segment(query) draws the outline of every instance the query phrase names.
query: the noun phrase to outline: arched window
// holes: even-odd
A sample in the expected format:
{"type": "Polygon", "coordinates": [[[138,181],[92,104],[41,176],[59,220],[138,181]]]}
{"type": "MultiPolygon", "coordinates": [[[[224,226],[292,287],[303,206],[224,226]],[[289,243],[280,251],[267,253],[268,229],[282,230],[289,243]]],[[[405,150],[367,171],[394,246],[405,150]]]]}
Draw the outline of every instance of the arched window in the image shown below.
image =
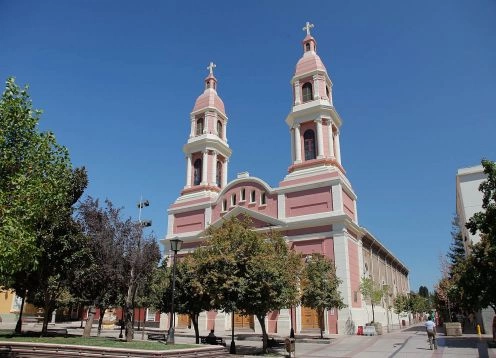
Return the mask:
{"type": "Polygon", "coordinates": [[[202,180],[202,161],[201,159],[197,159],[194,163],[194,185],[200,185],[200,184],[202,180]]]}
{"type": "Polygon", "coordinates": [[[216,184],[219,188],[221,187],[222,173],[222,163],[219,161],[217,161],[216,166],[216,184]]]}
{"type": "Polygon", "coordinates": [[[304,142],[305,160],[311,160],[316,158],[315,147],[315,135],[313,130],[309,129],[304,132],[304,142]]]}
{"type": "Polygon", "coordinates": [[[196,135],[202,135],[203,133],[204,125],[203,118],[199,118],[196,123],[196,135]]]}
{"type": "Polygon", "coordinates": [[[306,82],[302,87],[303,102],[305,102],[313,100],[313,92],[312,85],[310,82],[306,82]]]}
{"type": "Polygon", "coordinates": [[[327,98],[330,99],[330,91],[328,86],[326,86],[326,90],[327,98]]]}
{"type": "Polygon", "coordinates": [[[260,204],[262,205],[266,205],[266,193],[264,192],[262,192],[260,196],[260,204]]]}
{"type": "Polygon", "coordinates": [[[310,51],[310,43],[308,43],[310,42],[306,43],[305,47],[306,51],[310,51]]]}
{"type": "Polygon", "coordinates": [[[221,121],[217,121],[217,134],[221,139],[223,134],[222,131],[222,125],[221,121]]]}

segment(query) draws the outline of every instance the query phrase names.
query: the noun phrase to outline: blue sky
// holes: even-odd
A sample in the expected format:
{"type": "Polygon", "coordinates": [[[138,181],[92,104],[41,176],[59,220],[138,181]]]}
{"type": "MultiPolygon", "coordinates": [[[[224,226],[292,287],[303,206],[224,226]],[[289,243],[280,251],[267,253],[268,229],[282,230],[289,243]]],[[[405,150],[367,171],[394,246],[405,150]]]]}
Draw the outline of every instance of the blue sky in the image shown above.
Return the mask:
{"type": "Polygon", "coordinates": [[[496,1],[400,1],[237,1],[12,1],[0,0],[0,79],[15,76],[19,85],[29,84],[34,106],[44,110],[40,128],[54,131],[58,141],[69,148],[74,165],[87,167],[90,183],[87,194],[103,199],[108,198],[136,219],[138,215],[136,204],[141,194],[152,203],[141,216],[153,220],[153,230],[159,239],[165,235],[167,223],[166,211],[185,184],[185,161],[182,148],[189,134],[189,116],[195,100],[202,92],[209,61],[217,63],[218,92],[224,101],[229,118],[228,139],[233,152],[229,166],[229,181],[242,171],[261,178],[276,188],[290,165],[289,131],[284,121],[291,104],[290,80],[301,53],[302,28],[307,20],[316,25],[312,32],[318,43],[318,52],[333,82],[334,103],[344,122],[341,128],[341,159],[358,198],[358,220],[409,267],[412,290],[426,284],[430,289],[439,277],[439,257],[449,248],[451,223],[455,210],[455,175],[458,168],[477,165],[483,156],[496,161],[494,105],[496,90],[496,1]]]}

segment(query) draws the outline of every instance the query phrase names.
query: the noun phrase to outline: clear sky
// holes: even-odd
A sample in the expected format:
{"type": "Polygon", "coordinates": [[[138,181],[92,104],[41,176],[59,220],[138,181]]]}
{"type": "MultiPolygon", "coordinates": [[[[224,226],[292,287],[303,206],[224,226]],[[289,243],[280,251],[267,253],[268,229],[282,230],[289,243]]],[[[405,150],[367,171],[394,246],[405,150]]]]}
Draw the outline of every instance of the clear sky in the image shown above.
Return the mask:
{"type": "Polygon", "coordinates": [[[138,217],[136,204],[142,194],[152,204],[142,212],[142,217],[153,220],[153,229],[158,238],[164,238],[167,225],[167,210],[185,184],[185,159],[182,149],[189,135],[190,114],[195,100],[202,92],[209,62],[217,63],[218,92],[224,102],[229,120],[227,136],[233,152],[229,165],[229,181],[245,170],[277,187],[290,165],[290,133],[284,121],[290,109],[292,96],[289,82],[302,52],[301,43],[305,33],[301,30],[307,20],[316,25],[312,32],[318,43],[318,52],[333,82],[334,105],[342,117],[341,148],[343,165],[358,197],[359,223],[366,227],[409,268],[412,290],[426,284],[430,290],[439,277],[439,257],[449,248],[451,223],[455,210],[455,176],[458,168],[479,164],[482,156],[496,161],[495,133],[496,77],[496,1],[486,0],[460,1],[203,1],[36,1],[0,1],[0,79],[15,76],[19,85],[29,84],[34,106],[44,110],[40,128],[53,131],[60,143],[68,147],[74,165],[87,167],[90,183],[87,194],[125,207],[126,216],[138,217]]]}

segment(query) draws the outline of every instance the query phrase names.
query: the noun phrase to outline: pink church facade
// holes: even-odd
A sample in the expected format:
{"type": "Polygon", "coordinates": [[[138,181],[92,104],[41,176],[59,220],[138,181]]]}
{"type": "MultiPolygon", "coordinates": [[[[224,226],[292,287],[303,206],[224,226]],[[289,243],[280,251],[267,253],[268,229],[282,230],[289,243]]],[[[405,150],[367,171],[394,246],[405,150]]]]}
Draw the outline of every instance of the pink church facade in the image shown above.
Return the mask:
{"type": "MultiPolygon", "coordinates": [[[[340,291],[348,307],[341,310],[329,310],[324,317],[325,332],[331,334],[356,333],[356,327],[371,321],[371,307],[362,299],[359,288],[361,278],[367,274],[390,288],[391,301],[396,294],[409,292],[408,269],[367,230],[358,224],[357,197],[341,163],[340,138],[341,118],[333,105],[331,80],[324,65],[316,51],[316,41],[310,34],[311,25],[307,23],[302,56],[297,63],[291,82],[293,93],[292,108],[286,119],[291,138],[291,159],[287,173],[277,187],[272,187],[260,178],[252,177],[246,172],[238,174],[235,180],[227,181],[229,159],[232,153],[227,142],[228,119],[224,105],[217,92],[217,81],[213,73],[214,64],[210,64],[204,91],[198,98],[190,115],[191,131],[183,150],[186,155],[186,176],[185,185],[176,201],[169,207],[167,236],[162,241],[167,251],[170,246],[168,240],[179,237],[184,242],[181,254],[192,252],[203,240],[205,229],[226,217],[246,215],[252,218],[254,230],[279,230],[293,249],[305,255],[320,253],[331,259],[341,280],[340,291]]],[[[296,334],[317,328],[315,312],[304,307],[295,307],[269,313],[266,323],[270,333],[288,335],[292,323],[296,334]]],[[[200,316],[200,329],[215,329],[220,332],[231,328],[231,316],[226,312],[206,312],[200,316]]],[[[236,317],[235,326],[260,331],[257,320],[236,317]]],[[[381,316],[381,307],[376,308],[376,319],[386,324],[390,318],[384,302],[381,316]]]]}

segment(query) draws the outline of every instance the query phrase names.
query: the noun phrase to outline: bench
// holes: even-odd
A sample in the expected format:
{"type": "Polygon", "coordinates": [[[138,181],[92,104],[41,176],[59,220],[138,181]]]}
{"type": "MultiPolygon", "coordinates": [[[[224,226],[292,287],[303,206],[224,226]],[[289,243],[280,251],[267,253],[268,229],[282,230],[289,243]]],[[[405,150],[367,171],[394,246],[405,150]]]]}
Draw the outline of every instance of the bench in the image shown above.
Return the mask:
{"type": "Polygon", "coordinates": [[[167,337],[165,333],[147,333],[148,339],[149,340],[163,341],[167,342],[167,337]]]}
{"type": "Polygon", "coordinates": [[[363,335],[368,336],[372,336],[376,335],[376,331],[375,326],[365,326],[363,331],[363,335]]]}
{"type": "Polygon", "coordinates": [[[222,337],[216,337],[200,336],[200,339],[202,344],[219,345],[226,346],[226,343],[222,337]]]}
{"type": "Polygon", "coordinates": [[[68,334],[68,330],[64,328],[55,328],[51,329],[47,329],[46,336],[47,337],[51,337],[62,336],[66,337],[68,334]]]}

